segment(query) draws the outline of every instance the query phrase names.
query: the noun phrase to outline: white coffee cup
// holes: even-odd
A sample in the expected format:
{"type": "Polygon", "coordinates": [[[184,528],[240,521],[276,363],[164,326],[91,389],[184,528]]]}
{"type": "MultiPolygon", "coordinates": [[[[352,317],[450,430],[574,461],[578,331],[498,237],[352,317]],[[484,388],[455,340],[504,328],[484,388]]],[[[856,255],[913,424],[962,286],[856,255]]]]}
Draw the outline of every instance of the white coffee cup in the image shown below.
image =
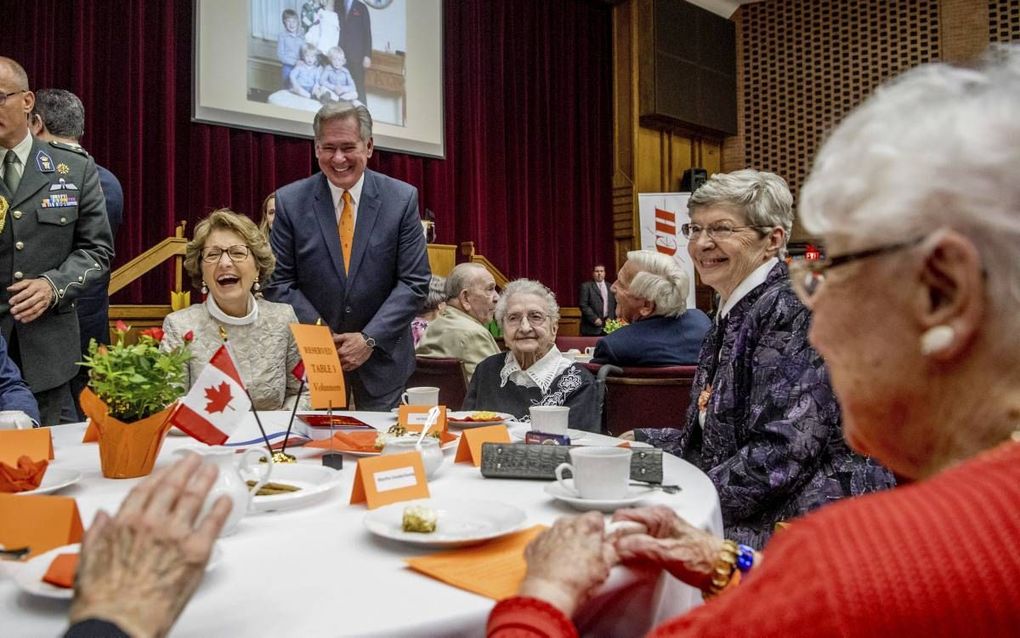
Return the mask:
{"type": "Polygon", "coordinates": [[[531,421],[531,428],[533,431],[551,434],[564,435],[567,433],[568,425],[569,407],[563,406],[532,406],[529,410],[531,421]]]}
{"type": "Polygon", "coordinates": [[[595,348],[595,347],[591,346],[584,348],[584,351],[585,355],[589,357],[593,356],[595,348]]]}
{"type": "Polygon", "coordinates": [[[569,455],[572,463],[561,463],[555,470],[556,479],[563,489],[584,499],[597,500],[616,500],[626,498],[628,491],[632,450],[628,448],[606,447],[584,447],[571,449],[569,455]],[[573,488],[564,481],[563,474],[568,469],[573,477],[573,488]]]}
{"type": "Polygon", "coordinates": [[[421,406],[434,406],[438,405],[439,395],[439,388],[435,387],[413,387],[406,390],[402,395],[402,401],[404,405],[421,406]]]}
{"type": "Polygon", "coordinates": [[[22,411],[18,410],[5,410],[0,412],[0,430],[9,429],[31,429],[35,427],[31,417],[22,411]]]}

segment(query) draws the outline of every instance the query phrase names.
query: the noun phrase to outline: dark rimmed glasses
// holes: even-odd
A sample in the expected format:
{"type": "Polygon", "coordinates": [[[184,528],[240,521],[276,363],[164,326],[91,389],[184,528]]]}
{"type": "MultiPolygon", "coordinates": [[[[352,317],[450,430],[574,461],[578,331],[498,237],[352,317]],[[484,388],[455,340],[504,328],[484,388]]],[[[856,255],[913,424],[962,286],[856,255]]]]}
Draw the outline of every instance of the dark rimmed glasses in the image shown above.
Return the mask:
{"type": "Polygon", "coordinates": [[[234,245],[225,249],[217,248],[211,248],[204,252],[202,259],[205,263],[218,263],[225,252],[231,261],[235,263],[243,262],[250,255],[250,250],[248,246],[244,245],[234,245]]]}
{"type": "Polygon", "coordinates": [[[791,263],[789,268],[792,287],[799,298],[806,306],[810,308],[826,277],[829,270],[853,262],[894,252],[906,248],[914,246],[922,241],[924,237],[918,237],[910,240],[853,252],[821,260],[801,260],[791,263]]]}

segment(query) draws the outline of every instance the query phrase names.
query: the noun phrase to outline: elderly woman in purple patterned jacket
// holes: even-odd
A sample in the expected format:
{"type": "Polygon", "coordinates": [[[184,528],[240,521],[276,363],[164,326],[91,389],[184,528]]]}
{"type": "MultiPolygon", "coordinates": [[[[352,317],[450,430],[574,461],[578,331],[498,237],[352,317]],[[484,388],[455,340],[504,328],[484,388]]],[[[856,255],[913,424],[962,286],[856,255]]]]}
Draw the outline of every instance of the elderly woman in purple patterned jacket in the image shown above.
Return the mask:
{"type": "Polygon", "coordinates": [[[635,430],[633,436],[689,460],[708,474],[718,488],[727,536],[760,549],[777,524],[839,499],[894,486],[894,478],[887,469],[849,450],[840,433],[840,410],[823,360],[807,341],[811,315],[791,288],[786,264],[782,260],[793,220],[792,196],[784,179],[775,174],[751,170],[714,175],[689,199],[691,222],[681,229],[689,240],[688,251],[703,282],[718,292],[720,307],[714,328],[706,337],[701,352],[685,429],[635,430]]]}

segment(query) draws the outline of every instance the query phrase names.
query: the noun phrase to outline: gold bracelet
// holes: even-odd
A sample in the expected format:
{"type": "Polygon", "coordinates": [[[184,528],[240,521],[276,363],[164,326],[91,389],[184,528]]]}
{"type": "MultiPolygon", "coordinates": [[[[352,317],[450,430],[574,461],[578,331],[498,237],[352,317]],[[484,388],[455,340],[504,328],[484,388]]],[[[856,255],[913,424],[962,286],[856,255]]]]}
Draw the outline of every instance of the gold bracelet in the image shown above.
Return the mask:
{"type": "Polygon", "coordinates": [[[703,598],[708,599],[718,595],[730,582],[736,569],[737,558],[739,551],[738,544],[734,541],[728,539],[723,541],[720,551],[713,568],[712,578],[708,587],[703,590],[703,598]]]}

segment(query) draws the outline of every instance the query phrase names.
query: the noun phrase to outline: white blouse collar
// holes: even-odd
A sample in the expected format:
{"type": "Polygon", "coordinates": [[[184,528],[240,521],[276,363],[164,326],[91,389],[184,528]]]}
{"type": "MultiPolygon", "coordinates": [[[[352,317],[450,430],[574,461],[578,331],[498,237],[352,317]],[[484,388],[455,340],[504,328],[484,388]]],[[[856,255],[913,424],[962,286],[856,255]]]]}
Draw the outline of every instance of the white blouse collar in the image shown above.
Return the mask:
{"type": "Polygon", "coordinates": [[[538,387],[544,395],[548,392],[553,381],[571,365],[572,361],[563,356],[554,344],[550,351],[526,370],[521,369],[512,352],[507,352],[504,365],[500,373],[501,380],[500,387],[504,387],[508,380],[522,387],[538,387]]]}
{"type": "Polygon", "coordinates": [[[751,273],[735,288],[733,292],[723,305],[719,313],[719,317],[726,317],[731,309],[746,295],[767,280],[769,274],[774,266],[778,263],[778,259],[774,257],[759,266],[751,273]]]}
{"type": "Polygon", "coordinates": [[[211,294],[207,296],[206,303],[206,309],[212,317],[223,324],[237,326],[253,324],[258,319],[259,313],[259,307],[253,295],[249,294],[248,305],[249,311],[244,317],[234,317],[227,314],[219,308],[211,294]]]}

